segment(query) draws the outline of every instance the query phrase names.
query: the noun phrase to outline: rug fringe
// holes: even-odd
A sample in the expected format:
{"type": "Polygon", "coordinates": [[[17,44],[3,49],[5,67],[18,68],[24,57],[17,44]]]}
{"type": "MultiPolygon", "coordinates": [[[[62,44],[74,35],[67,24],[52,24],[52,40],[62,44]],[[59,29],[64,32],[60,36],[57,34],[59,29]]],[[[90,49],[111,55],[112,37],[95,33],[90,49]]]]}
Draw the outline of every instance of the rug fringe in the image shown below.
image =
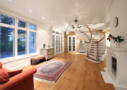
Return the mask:
{"type": "Polygon", "coordinates": [[[54,81],[49,81],[47,80],[34,77],[34,81],[35,80],[46,83],[47,84],[54,84],[56,82],[54,81]]]}

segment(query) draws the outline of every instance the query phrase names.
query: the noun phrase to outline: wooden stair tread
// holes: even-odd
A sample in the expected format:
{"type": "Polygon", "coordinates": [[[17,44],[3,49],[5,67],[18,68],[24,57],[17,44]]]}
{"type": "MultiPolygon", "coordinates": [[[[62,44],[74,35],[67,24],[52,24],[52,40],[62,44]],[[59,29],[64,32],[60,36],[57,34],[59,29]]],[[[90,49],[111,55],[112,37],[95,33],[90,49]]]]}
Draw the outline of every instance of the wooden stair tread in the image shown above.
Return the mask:
{"type": "MultiPolygon", "coordinates": [[[[94,51],[93,51],[89,53],[94,53],[94,51]]],[[[98,53],[101,54],[105,54],[103,53],[98,53]]]]}
{"type": "MultiPolygon", "coordinates": [[[[98,50],[99,51],[106,51],[104,50],[98,50]]],[[[94,49],[90,49],[93,50],[94,52],[94,49]]],[[[97,51],[97,50],[96,50],[96,51],[97,51]]]]}
{"type": "Polygon", "coordinates": [[[101,54],[105,54],[103,53],[98,53],[101,54]]]}
{"type": "Polygon", "coordinates": [[[94,58],[87,56],[86,57],[94,61],[99,61],[94,59],[94,58]]]}
{"type": "MultiPolygon", "coordinates": [[[[93,46],[97,46],[96,43],[95,45],[91,45],[93,46]]],[[[100,46],[104,46],[102,45],[97,45],[100,46]]]]}
{"type": "MultiPolygon", "coordinates": [[[[89,55],[94,56],[93,54],[89,54],[89,55]]],[[[103,57],[101,56],[100,56],[98,57],[103,57]]]]}
{"type": "MultiPolygon", "coordinates": [[[[91,46],[91,48],[95,48],[96,47],[97,49],[97,46],[91,46]]],[[[104,48],[102,46],[98,46],[98,48],[104,48]]]]}
{"type": "MultiPolygon", "coordinates": [[[[98,44],[96,43],[91,43],[94,44],[98,44]]],[[[102,43],[97,43],[100,44],[104,44],[102,43]]]]}

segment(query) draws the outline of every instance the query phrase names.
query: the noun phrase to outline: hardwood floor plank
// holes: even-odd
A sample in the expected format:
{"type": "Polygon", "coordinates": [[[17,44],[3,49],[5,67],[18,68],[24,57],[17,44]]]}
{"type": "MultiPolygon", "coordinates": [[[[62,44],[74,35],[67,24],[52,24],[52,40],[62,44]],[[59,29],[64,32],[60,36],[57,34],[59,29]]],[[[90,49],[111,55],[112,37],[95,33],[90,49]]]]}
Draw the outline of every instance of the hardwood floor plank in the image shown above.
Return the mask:
{"type": "MultiPolygon", "coordinates": [[[[85,59],[85,55],[76,54],[75,52],[63,52],[65,53],[61,53],[57,55],[56,55],[54,59],[59,60],[63,60],[70,61],[72,62],[59,78],[56,83],[52,85],[53,84],[48,84],[34,80],[34,86],[35,90],[115,90],[113,86],[114,85],[109,84],[106,84],[103,79],[101,74],[100,71],[104,71],[104,65],[103,63],[97,64],[91,62],[85,59]]],[[[46,62],[46,61],[37,65],[31,65],[23,68],[24,71],[32,67],[36,67],[46,62]]]]}

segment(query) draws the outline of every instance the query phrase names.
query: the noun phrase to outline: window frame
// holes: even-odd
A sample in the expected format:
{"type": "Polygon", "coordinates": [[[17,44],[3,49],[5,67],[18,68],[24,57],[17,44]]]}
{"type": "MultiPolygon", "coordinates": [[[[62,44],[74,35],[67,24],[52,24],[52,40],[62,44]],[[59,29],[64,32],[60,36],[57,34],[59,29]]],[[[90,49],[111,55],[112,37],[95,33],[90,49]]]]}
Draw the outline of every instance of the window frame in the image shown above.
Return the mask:
{"type": "Polygon", "coordinates": [[[14,14],[10,14],[4,13],[0,11],[0,16],[1,14],[9,17],[10,17],[14,19],[14,25],[4,24],[6,23],[0,23],[1,28],[2,27],[13,28],[14,30],[14,49],[13,47],[14,56],[13,57],[9,57],[1,59],[0,60],[2,63],[6,63],[17,60],[23,58],[30,57],[34,55],[38,55],[37,50],[37,38],[38,32],[37,34],[38,28],[38,23],[33,23],[33,21],[28,20],[30,19],[26,20],[28,19],[22,17],[12,16],[14,14]],[[18,44],[17,40],[17,36],[19,28],[21,30],[27,31],[26,32],[26,36],[27,34],[26,41],[26,54],[22,55],[18,55],[18,51],[17,48],[18,50],[17,42],[18,44]],[[29,32],[35,32],[36,36],[35,37],[35,53],[29,53],[29,32]],[[26,22],[26,28],[20,27],[18,27],[18,20],[20,20],[24,22],[26,22]],[[29,29],[29,24],[34,24],[36,26],[36,30],[33,30],[29,29]]]}

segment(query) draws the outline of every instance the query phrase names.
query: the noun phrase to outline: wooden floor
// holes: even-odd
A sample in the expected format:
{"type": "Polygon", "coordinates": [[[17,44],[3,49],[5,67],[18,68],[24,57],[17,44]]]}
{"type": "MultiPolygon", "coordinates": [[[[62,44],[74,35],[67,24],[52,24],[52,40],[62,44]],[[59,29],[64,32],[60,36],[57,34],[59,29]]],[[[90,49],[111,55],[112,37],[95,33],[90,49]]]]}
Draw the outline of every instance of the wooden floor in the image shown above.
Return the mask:
{"type": "MultiPolygon", "coordinates": [[[[34,80],[34,86],[35,90],[115,90],[113,86],[114,85],[104,83],[104,81],[101,75],[100,71],[103,71],[104,65],[103,63],[97,64],[91,62],[86,60],[85,57],[85,55],[81,55],[73,53],[66,52],[56,55],[55,59],[59,60],[63,60],[72,61],[72,63],[70,65],[63,73],[60,77],[55,84],[51,85],[52,84],[48,84],[34,80]]],[[[37,65],[31,65],[24,68],[22,69],[25,70],[26,70],[32,67],[36,67],[37,66],[41,64],[39,64],[37,65]]],[[[44,63],[40,63],[42,64],[44,63]]]]}

